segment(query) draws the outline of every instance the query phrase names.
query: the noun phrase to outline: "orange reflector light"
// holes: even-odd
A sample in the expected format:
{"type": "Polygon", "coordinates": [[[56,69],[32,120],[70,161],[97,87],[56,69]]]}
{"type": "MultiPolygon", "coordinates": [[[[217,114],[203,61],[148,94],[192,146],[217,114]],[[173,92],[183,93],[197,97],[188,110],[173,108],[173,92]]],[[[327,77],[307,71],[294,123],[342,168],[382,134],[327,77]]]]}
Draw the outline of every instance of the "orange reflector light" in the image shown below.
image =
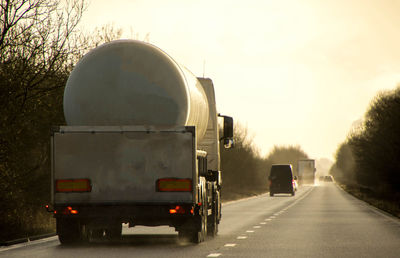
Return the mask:
{"type": "Polygon", "coordinates": [[[91,184],[89,179],[66,179],[64,180],[56,180],[56,192],[90,192],[91,190],[91,184]]]}
{"type": "Polygon", "coordinates": [[[69,206],[67,207],[66,208],[62,210],[62,214],[66,215],[73,214],[78,214],[78,210],[73,209],[73,208],[69,206]]]}
{"type": "Polygon", "coordinates": [[[157,191],[174,192],[188,192],[192,191],[192,180],[190,179],[181,179],[169,178],[166,178],[162,179],[158,179],[157,182],[157,191]]]}
{"type": "Polygon", "coordinates": [[[186,210],[181,206],[177,205],[179,206],[177,206],[173,209],[171,209],[169,210],[170,214],[185,214],[186,210]]]}

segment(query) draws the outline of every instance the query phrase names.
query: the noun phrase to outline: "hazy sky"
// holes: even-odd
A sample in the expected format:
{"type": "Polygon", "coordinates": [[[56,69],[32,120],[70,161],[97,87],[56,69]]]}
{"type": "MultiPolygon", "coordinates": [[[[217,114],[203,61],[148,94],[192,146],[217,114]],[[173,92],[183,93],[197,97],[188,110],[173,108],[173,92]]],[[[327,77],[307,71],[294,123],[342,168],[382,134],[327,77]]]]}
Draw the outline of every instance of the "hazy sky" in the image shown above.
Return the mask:
{"type": "Polygon", "coordinates": [[[250,0],[243,1],[223,0],[92,0],[81,24],[87,30],[110,23],[124,29],[124,38],[134,38],[142,40],[148,35],[151,43],[162,49],[196,75],[208,77],[214,81],[219,112],[233,116],[235,120],[248,127],[254,136],[255,143],[264,155],[275,145],[299,144],[312,158],[328,157],[332,158],[338,146],[345,138],[354,121],[362,118],[371,100],[379,90],[392,89],[400,82],[400,0],[290,0],[286,1],[250,0]]]}

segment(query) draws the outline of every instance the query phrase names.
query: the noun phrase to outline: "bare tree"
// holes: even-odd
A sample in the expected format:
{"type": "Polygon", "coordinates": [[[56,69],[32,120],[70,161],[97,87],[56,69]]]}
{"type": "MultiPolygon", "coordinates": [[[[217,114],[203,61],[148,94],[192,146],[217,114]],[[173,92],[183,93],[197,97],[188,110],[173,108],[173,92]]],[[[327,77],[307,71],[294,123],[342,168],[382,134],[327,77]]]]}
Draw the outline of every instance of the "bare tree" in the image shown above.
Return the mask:
{"type": "Polygon", "coordinates": [[[243,126],[239,123],[236,123],[234,129],[234,134],[235,148],[227,150],[221,147],[221,165],[223,186],[222,189],[222,196],[223,200],[230,200],[261,193],[267,191],[266,177],[266,173],[265,173],[268,161],[260,156],[258,150],[254,145],[254,137],[249,131],[247,127],[243,126]]]}
{"type": "Polygon", "coordinates": [[[28,227],[33,230],[32,216],[38,212],[41,203],[45,202],[48,194],[49,160],[49,149],[48,137],[49,129],[52,124],[58,124],[63,121],[62,108],[62,91],[70,71],[81,49],[75,38],[78,37],[77,26],[85,9],[84,0],[69,0],[62,2],[50,0],[0,0],[0,154],[0,207],[0,227],[4,229],[0,235],[0,239],[7,235],[11,237],[22,228],[26,234],[28,227]]]}
{"type": "Polygon", "coordinates": [[[106,43],[119,38],[121,37],[123,31],[120,27],[115,27],[114,24],[107,24],[100,27],[96,27],[94,33],[93,33],[87,37],[86,38],[87,41],[85,45],[89,48],[93,48],[103,43],[106,43]]]}
{"type": "Polygon", "coordinates": [[[69,39],[75,31],[76,27],[80,20],[85,7],[84,0],[66,1],[63,9],[58,1],[44,0],[2,0],[0,7],[0,25],[1,29],[0,38],[0,62],[1,66],[0,75],[2,80],[1,87],[1,106],[18,103],[20,111],[23,107],[28,99],[37,97],[58,87],[62,87],[62,84],[49,85],[42,82],[57,76],[61,73],[67,71],[73,60],[68,60],[72,52],[77,51],[76,46],[69,39]]]}

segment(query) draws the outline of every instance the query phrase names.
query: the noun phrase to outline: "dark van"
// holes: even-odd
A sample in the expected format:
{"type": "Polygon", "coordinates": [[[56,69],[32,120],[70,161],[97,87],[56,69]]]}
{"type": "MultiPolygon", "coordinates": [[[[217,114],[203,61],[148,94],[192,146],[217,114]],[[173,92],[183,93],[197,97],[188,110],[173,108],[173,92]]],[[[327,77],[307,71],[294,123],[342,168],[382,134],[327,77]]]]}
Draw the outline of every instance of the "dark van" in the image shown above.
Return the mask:
{"type": "Polygon", "coordinates": [[[278,165],[272,165],[269,178],[270,188],[270,196],[274,196],[274,194],[281,193],[287,193],[292,195],[293,197],[295,194],[295,190],[293,184],[294,180],[296,179],[293,175],[292,169],[292,165],[288,164],[282,164],[278,165]]]}

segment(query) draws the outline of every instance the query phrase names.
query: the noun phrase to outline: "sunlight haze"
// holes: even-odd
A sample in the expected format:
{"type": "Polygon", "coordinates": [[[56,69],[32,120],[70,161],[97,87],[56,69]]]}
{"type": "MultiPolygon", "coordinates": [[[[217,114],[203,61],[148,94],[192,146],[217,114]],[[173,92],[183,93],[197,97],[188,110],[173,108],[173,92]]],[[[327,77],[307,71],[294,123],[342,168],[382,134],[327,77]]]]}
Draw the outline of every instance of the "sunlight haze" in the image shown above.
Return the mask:
{"type": "Polygon", "coordinates": [[[218,110],[222,113],[233,116],[236,121],[247,127],[254,136],[255,144],[263,155],[269,153],[274,145],[299,145],[312,158],[326,157],[332,159],[339,143],[344,141],[353,123],[362,118],[372,98],[381,90],[392,89],[400,82],[400,1],[339,0],[333,1],[308,0],[276,1],[233,1],[151,0],[119,1],[91,0],[80,26],[87,32],[110,23],[123,29],[123,38],[145,39],[160,48],[199,77],[205,76],[212,79],[215,86],[218,110]]]}

